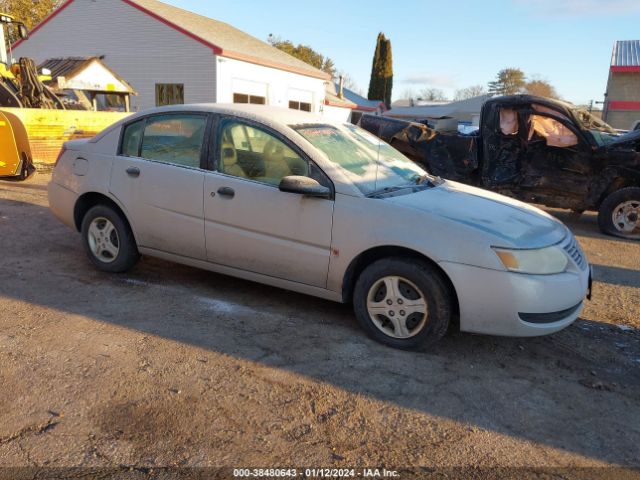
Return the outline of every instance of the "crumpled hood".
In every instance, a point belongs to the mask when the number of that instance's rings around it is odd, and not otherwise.
[[[390,197],[386,199],[397,204],[423,211],[477,230],[493,237],[490,241],[492,245],[519,248],[536,248],[545,247],[559,242],[567,235],[567,228],[558,220],[539,209],[502,195],[456,182],[445,181],[442,185],[416,193]]]
[[[609,145],[609,147],[613,146],[617,146],[624,143],[631,142],[640,141],[640,130],[634,130],[620,136],[614,141]]]

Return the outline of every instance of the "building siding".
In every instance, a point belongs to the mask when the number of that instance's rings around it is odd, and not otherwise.
[[[104,56],[104,62],[131,85],[140,94],[132,99],[132,110],[141,110],[155,106],[155,83],[184,83],[185,103],[216,102],[216,58],[210,48],[194,40],[120,0],[75,0],[14,50],[14,58],[32,57],[38,64],[48,58],[76,56]]]
[[[628,129],[636,120],[640,120],[640,109],[615,109],[615,102],[622,102],[633,103],[640,102],[640,73],[628,72],[611,72],[608,84],[604,116],[603,117],[605,121],[615,128],[624,129]]]
[[[217,57],[217,93],[216,97],[220,103],[231,103],[233,99],[233,93],[245,93],[258,95],[265,92],[268,105],[288,108],[289,100],[310,99],[312,104],[312,112],[319,113],[325,95],[324,80],[301,75],[281,70],[223,57]],[[243,87],[246,90],[253,89],[253,91],[243,91]]]

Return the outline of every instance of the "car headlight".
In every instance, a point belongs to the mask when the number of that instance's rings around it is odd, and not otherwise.
[[[511,249],[492,247],[494,251],[506,269],[513,272],[532,274],[552,274],[564,272],[568,264],[568,258],[560,247],[554,246],[538,249]]]

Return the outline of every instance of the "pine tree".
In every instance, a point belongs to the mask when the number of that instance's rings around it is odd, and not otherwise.
[[[382,91],[379,72],[381,61],[381,52],[383,43],[385,39],[384,34],[379,33],[377,38],[375,51],[373,58],[370,82],[369,86],[368,95],[368,100],[382,100]]]
[[[488,83],[489,93],[500,95],[512,95],[518,93],[524,89],[526,85],[526,81],[524,72],[517,68],[505,68],[496,74],[496,80]]]
[[[372,64],[372,69],[368,95],[369,100],[382,100],[389,107],[391,101],[391,97],[393,82],[392,53],[391,48],[391,43],[381,31],[378,36]]]
[[[389,108],[391,103],[391,99],[393,83],[393,75],[392,56],[391,41],[388,39],[386,39],[384,45],[383,54],[384,70],[383,68],[384,78],[383,76],[384,84],[384,97],[383,97],[385,105]]]

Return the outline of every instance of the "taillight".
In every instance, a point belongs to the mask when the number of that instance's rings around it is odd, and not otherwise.
[[[66,151],[67,150],[65,146],[63,145],[61,148],[59,153],[54,164],[54,169],[56,167],[59,161]]]

